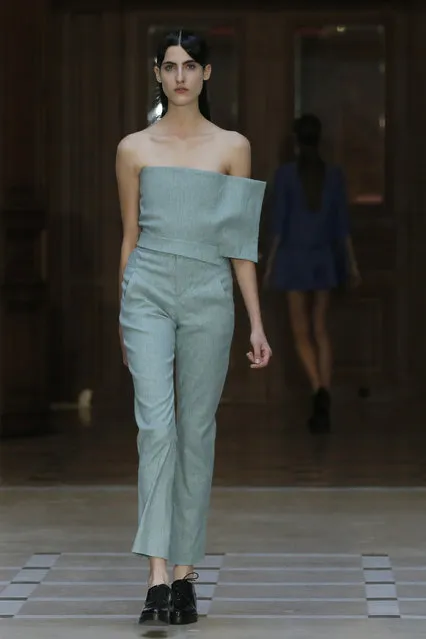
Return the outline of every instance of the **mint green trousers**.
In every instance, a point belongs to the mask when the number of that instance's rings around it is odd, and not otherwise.
[[[120,317],[124,343],[134,387],[134,407],[138,433],[137,441],[139,457],[138,486],[139,523],[132,551],[140,555],[163,558],[176,565],[194,565],[205,556],[206,528],[213,472],[216,429],[215,416],[225,382],[234,327],[234,310],[232,276],[229,260],[224,258],[212,263],[148,249],[137,247],[130,256],[123,278]]]

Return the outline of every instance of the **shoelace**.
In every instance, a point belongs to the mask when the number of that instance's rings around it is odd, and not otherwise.
[[[192,604],[192,602],[186,595],[179,587],[179,585],[174,585],[173,590],[175,601],[178,605],[178,606],[182,607],[187,604]],[[199,574],[195,572],[187,574],[183,579],[178,581],[191,583],[192,584],[196,582],[199,578]]]
[[[199,579],[199,575],[198,573],[194,571],[195,572],[189,573],[184,577],[183,581],[188,581],[192,583],[193,583]]]

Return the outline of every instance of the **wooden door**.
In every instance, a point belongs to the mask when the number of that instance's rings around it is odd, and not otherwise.
[[[321,119],[324,127],[323,152],[327,159],[340,164],[345,170],[348,188],[353,239],[363,279],[362,287],[356,292],[333,298],[330,325],[335,354],[335,386],[348,389],[354,397],[360,388],[367,392],[388,394],[404,382],[407,363],[405,297],[407,278],[405,257],[407,249],[407,200],[404,195],[406,152],[406,101],[404,97],[404,73],[398,61],[398,53],[404,49],[404,21],[391,13],[302,12],[288,14],[282,33],[287,43],[285,77],[288,82],[282,131],[284,159],[291,158],[291,144],[289,139],[293,118],[303,112],[315,112]],[[279,296],[269,295],[267,305],[269,323],[278,354],[269,378],[269,398],[279,400],[285,394],[306,385],[305,377],[297,360],[289,328],[285,301]]]
[[[213,117],[219,126],[244,132],[247,127],[244,94],[245,67],[243,63],[247,24],[254,29],[255,17],[243,18],[242,13],[201,11],[151,12],[132,8],[122,11],[98,9],[88,12],[78,6],[71,10],[58,9],[52,17],[51,96],[50,226],[51,248],[52,355],[55,371],[51,392],[55,401],[70,401],[84,388],[95,389],[95,402],[99,405],[121,405],[131,401],[131,385],[128,371],[122,366],[117,333],[118,321],[117,277],[121,239],[121,225],[114,168],[116,146],[123,136],[146,127],[150,119],[155,87],[153,65],[156,43],[164,32],[182,25],[206,33],[212,46],[213,73],[210,86]],[[266,377],[256,378],[251,376],[245,355],[248,344],[249,331],[241,299],[237,292],[237,320],[230,369],[223,402],[261,401],[265,398]]]
[[[335,354],[335,383],[355,393],[362,386],[388,391],[404,382],[407,366],[406,270],[408,203],[405,193],[407,156],[406,73],[400,57],[406,46],[407,26],[401,14],[374,12],[228,12],[149,12],[138,9],[85,11],[79,8],[57,11],[52,19],[50,141],[50,227],[52,326],[51,345],[55,374],[52,386],[52,400],[72,400],[82,388],[90,387],[109,404],[130,400],[131,388],[128,372],[121,365],[117,334],[117,269],[121,237],[121,227],[114,171],[116,145],[121,137],[148,124],[154,89],[152,66],[156,41],[163,31],[184,24],[207,33],[213,49],[211,96],[214,119],[219,125],[240,130],[251,140],[254,178],[269,180],[282,157],[294,116],[301,110],[315,110],[324,119],[326,155],[343,165],[348,177],[354,240],[364,280],[360,292],[334,302],[331,320]],[[250,332],[240,295],[236,291],[236,331],[223,403],[278,401],[307,383],[295,356],[283,299],[262,294],[265,322],[274,351],[273,365],[265,371],[250,372],[245,357]]]

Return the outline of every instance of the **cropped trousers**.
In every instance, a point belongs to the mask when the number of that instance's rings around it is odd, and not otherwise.
[[[176,565],[194,565],[205,556],[206,528],[213,472],[216,429],[215,417],[228,370],[230,349],[234,328],[233,283],[229,259],[223,258],[213,263],[160,251],[137,247],[130,256],[123,276],[120,321],[129,368],[133,380],[135,417],[138,429],[137,443],[139,458],[138,483],[138,527],[132,551],[140,555],[163,558]]]

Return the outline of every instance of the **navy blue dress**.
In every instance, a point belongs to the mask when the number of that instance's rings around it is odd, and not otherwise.
[[[272,269],[270,283],[273,288],[290,291],[329,290],[341,285],[347,279],[347,266],[345,240],[349,233],[349,219],[344,175],[340,167],[327,165],[326,169],[321,208],[316,211],[308,210],[296,162],[281,165],[276,171],[273,189],[273,201],[271,233],[274,237],[279,236],[280,240]]]

